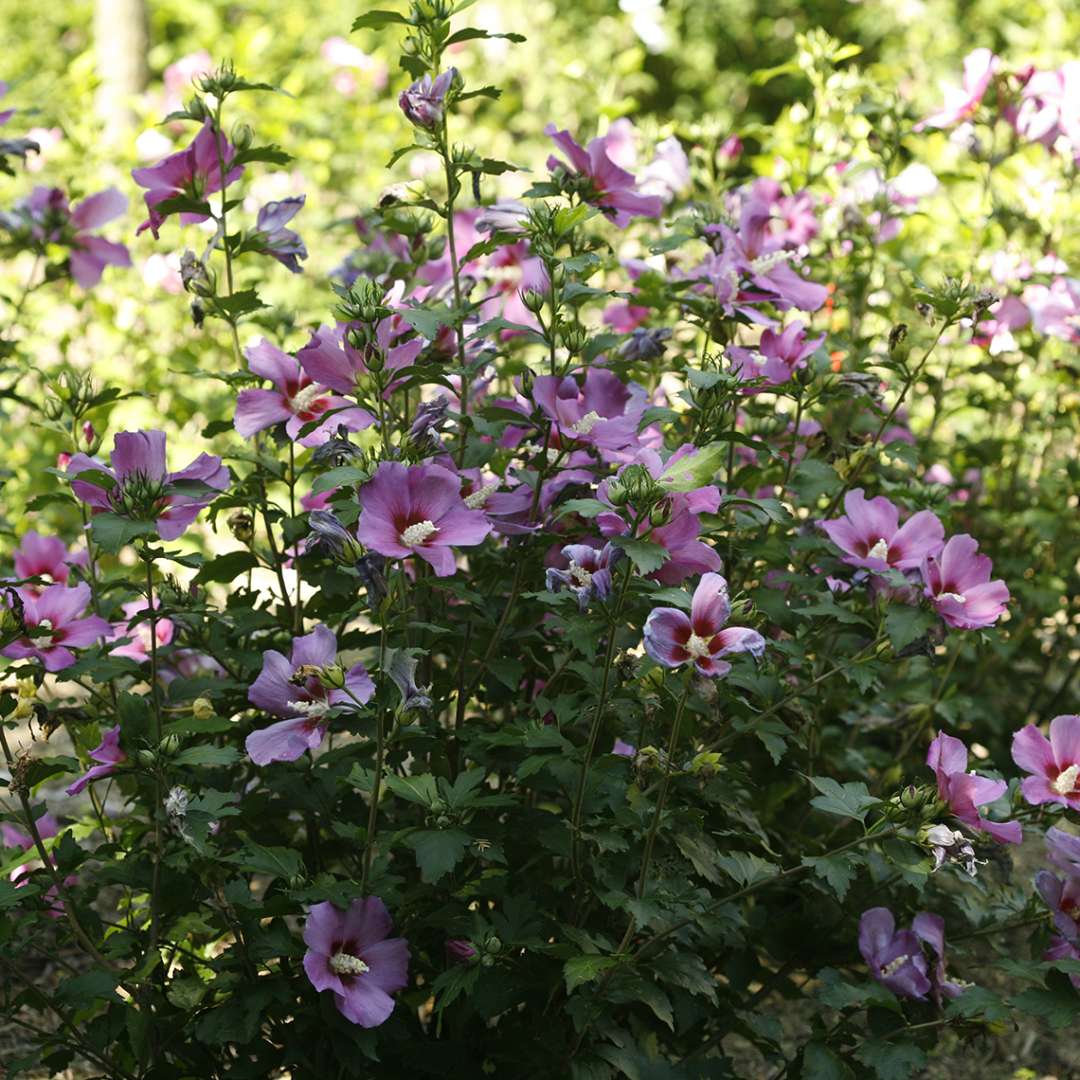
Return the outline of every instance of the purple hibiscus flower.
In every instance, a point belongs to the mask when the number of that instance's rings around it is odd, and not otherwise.
[[[172,198],[185,197],[200,201],[236,181],[244,172],[243,166],[232,166],[237,152],[224,135],[220,135],[221,154],[226,170],[223,184],[219,162],[217,139],[212,122],[208,117],[189,147],[166,157],[155,166],[132,169],[132,177],[140,187],[147,189],[144,197],[149,217],[138,227],[138,234],[149,228],[157,238],[166,214],[159,209],[160,204]],[[185,211],[180,214],[181,224],[193,224],[207,220],[208,214]]]
[[[426,74],[403,91],[399,97],[399,106],[406,117],[412,124],[426,131],[434,131],[441,126],[445,116],[447,94],[458,77],[458,70],[452,67],[439,74],[433,81],[431,74]]]
[[[1046,738],[1035,725],[1028,725],[1014,734],[1011,752],[1015,763],[1030,774],[1022,783],[1022,792],[1026,800],[1033,805],[1054,802],[1080,811],[1080,715],[1058,715],[1050,722],[1050,738]]]
[[[1063,870],[1071,876],[1080,877],[1080,837],[1066,832],[1056,827],[1050,827],[1045,834],[1048,856],[1052,864]]]
[[[372,348],[376,349],[386,369],[396,371],[412,364],[424,347],[423,339],[416,337],[403,342],[400,338],[411,329],[398,316],[391,316],[380,321],[376,327],[376,344],[363,350],[355,348],[348,340],[345,326],[322,326],[315,332],[307,345],[298,352],[297,358],[303,368],[313,380],[342,393],[354,394],[358,384],[369,372],[368,363]]]
[[[619,738],[615,738],[611,753],[614,755],[632,759],[636,756],[637,750],[635,746],[626,742]]]
[[[74,494],[95,512],[110,511],[137,521],[153,521],[159,538],[168,541],[178,538],[213,498],[204,490],[184,490],[188,485],[217,492],[227,490],[230,481],[229,473],[219,457],[203,453],[185,469],[175,472],[167,472],[165,432],[157,430],[135,432],[122,432],[115,435],[111,469],[80,452],[72,457],[67,469]],[[109,489],[78,477],[85,472],[104,474],[114,481]]]
[[[1007,791],[1008,785],[1004,780],[996,781],[967,771],[968,753],[962,741],[941,732],[932,742],[928,750],[927,764],[935,773],[939,797],[959,820],[973,829],[985,832],[1001,843],[1020,843],[1023,831],[1019,822],[995,822],[981,816],[978,807],[998,800]]]
[[[915,126],[915,130],[921,130],[927,127],[936,128],[950,127],[970,117],[977,109],[999,67],[999,58],[989,48],[979,48],[968,54],[963,63],[964,70],[961,87],[946,87],[942,107]]]
[[[365,410],[354,406],[312,379],[297,359],[261,339],[243,350],[250,370],[273,384],[274,389],[245,389],[238,395],[234,420],[236,431],[246,439],[267,428],[283,422],[288,437],[307,447],[323,445],[343,425],[349,431],[359,431],[375,423],[375,418]],[[302,429],[328,412],[333,413],[306,435],[299,437]]]
[[[748,652],[757,659],[762,656],[767,642],[758,632],[744,627],[724,627],[731,613],[726,580],[718,574],[708,573],[703,575],[693,595],[689,618],[683,611],[673,608],[655,608],[648,617],[644,629],[644,641],[646,652],[659,663],[668,667],[677,667],[692,660],[698,673],[712,678],[725,676],[732,666],[720,658],[730,654]]]
[[[150,658],[151,642],[151,632],[149,619],[145,619],[130,627],[130,621],[148,610],[145,598],[123,603],[122,608],[125,618],[113,625],[110,641],[130,638],[128,644],[117,646],[109,650],[111,655],[126,657],[138,663],[146,662]],[[156,634],[156,643],[158,648],[168,645],[173,639],[175,628],[173,622],[167,618],[159,618],[155,620]],[[155,597],[154,608],[157,609],[161,604]]]
[[[548,124],[544,131],[568,157],[569,165],[553,155],[548,158],[547,165],[552,172],[560,170],[577,177],[586,184],[581,197],[598,208],[619,228],[626,228],[635,216],[658,218],[662,212],[664,203],[660,196],[640,194],[637,190],[634,176],[614,163],[608,155],[606,140],[602,138],[593,138],[585,149],[575,141],[568,131],[557,129],[554,124]]]
[[[976,629],[993,625],[1005,610],[1010,597],[1009,591],[1003,580],[991,580],[992,562],[988,556],[978,554],[978,542],[965,533],[949,538],[938,558],[929,555],[925,557],[922,570],[926,586],[924,591],[945,623],[957,629]]]
[[[254,250],[273,257],[293,273],[303,272],[298,261],[307,259],[308,253],[306,246],[298,233],[285,227],[304,205],[307,196],[301,195],[265,204],[258,212],[256,222],[256,235],[250,238]]]
[[[576,442],[594,446],[605,458],[636,443],[638,423],[647,404],[643,396],[636,395],[611,372],[601,368],[589,368],[581,384],[572,376],[540,376],[535,379],[532,397],[553,424],[553,436],[559,440],[552,445]]]
[[[844,501],[846,516],[819,523],[834,544],[844,552],[844,561],[851,565],[875,571],[890,569],[904,570],[920,567],[926,557],[938,555],[944,545],[944,526],[932,511],[924,510],[914,514],[900,527],[898,507],[881,495],[867,501],[862,488],[847,492]]]
[[[384,904],[377,896],[353,900],[348,910],[343,912],[329,902],[318,903],[309,910],[303,937],[308,948],[303,961],[305,972],[317,991],[332,990],[339,1013],[351,1022],[366,1028],[376,1027],[387,1020],[396,1005],[391,994],[408,986],[409,947],[405,938],[389,938],[393,923]]]
[[[860,952],[875,979],[898,996],[923,1000],[933,985],[928,976],[928,965],[919,938],[913,929],[897,930],[894,915],[886,907],[875,907],[864,912],[860,919],[858,941]]]
[[[490,533],[492,528],[483,511],[467,509],[460,495],[460,482],[456,474],[441,466],[432,464],[409,466],[395,462],[382,462],[373,478],[361,489],[359,498],[362,510],[357,529],[357,537],[361,543],[384,556],[398,558],[418,556],[431,565],[438,577],[450,576],[456,571],[453,546],[472,546],[478,544]]]
[[[767,328],[763,331],[756,351],[738,347],[730,347],[727,351],[733,361],[732,369],[743,381],[764,378],[767,386],[781,385],[789,381],[798,369],[806,367],[807,359],[825,340],[824,334],[814,339],[807,339],[802,321],[795,321],[780,332]]]
[[[1080,877],[1067,876],[1063,881],[1047,869],[1036,874],[1035,882],[1037,890],[1051,912],[1055,926],[1062,935],[1072,943],[1080,939]]]
[[[119,764],[126,760],[127,755],[120,745],[120,726],[116,725],[102,733],[102,739],[99,745],[89,752],[89,757],[98,763],[90,768],[86,773],[67,788],[66,793],[70,796],[77,796],[91,783],[99,779],[113,774]]]
[[[24,534],[13,558],[15,574],[19,579],[42,578],[53,584],[65,584],[70,576],[70,565],[76,561],[76,557],[71,555],[65,543],[57,537],[45,537],[32,530]],[[40,595],[43,586],[24,585],[20,587],[21,595]]]
[[[85,648],[110,634],[112,627],[107,621],[97,616],[83,616],[92,597],[89,584],[81,583],[70,589],[61,583],[48,586],[36,595],[27,590],[17,590],[22,604],[22,617],[25,633],[1,650],[0,654],[10,659],[38,659],[47,671],[56,672],[71,666],[77,661],[72,649]]]
[[[556,592],[565,587],[576,596],[580,611],[586,611],[592,598],[604,600],[610,595],[613,583],[611,569],[624,554],[621,549],[606,543],[601,549],[587,544],[572,544],[561,548],[561,557],[568,562],[567,569],[549,568],[546,572],[546,584],[549,591]]]
[[[319,747],[326,732],[326,714],[334,705],[365,704],[374,693],[374,685],[363,664],[357,663],[345,673],[344,688],[327,691],[318,676],[321,670],[337,661],[337,643],[333,631],[320,624],[311,633],[294,639],[289,659],[276,650],[265,650],[262,670],[248,691],[248,700],[259,708],[285,719],[248,735],[244,747],[257,765],[296,760],[305,752]]]

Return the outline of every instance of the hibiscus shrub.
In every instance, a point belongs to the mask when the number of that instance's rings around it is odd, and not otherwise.
[[[203,77],[172,122],[189,125],[189,146],[136,173],[153,238],[206,239],[181,262],[203,374],[221,387],[195,460],[161,430],[106,432],[123,392],[69,367],[18,412],[69,443],[28,508],[36,516],[3,569],[3,871],[0,955],[5,1011],[26,1038],[7,1075],[81,1065],[108,1077],[772,1077],[900,1079],[920,1073],[941,1040],[996,1038],[1011,1022],[1068,1024],[1080,999],[1080,841],[1067,822],[1080,808],[1080,716],[1070,714],[1076,668],[1076,365],[1080,288],[1068,275],[1068,178],[1080,159],[1076,69],[1011,68],[984,49],[967,58],[963,84],[928,118],[852,65],[852,50],[815,33],[781,73],[803,81],[814,110],[797,101],[777,125],[709,148],[672,135],[642,164],[627,120],[588,142],[551,124],[548,172],[502,202],[516,168],[463,145],[493,87],[466,85],[445,52],[486,36],[438,0],[419,0],[407,11],[369,11],[353,29],[404,34],[402,108],[420,152],[439,168],[381,197],[315,311],[280,311],[259,297],[264,277],[302,270],[301,197],[245,208],[250,173],[289,158],[233,121],[237,98],[273,92],[225,66]],[[115,189],[79,201],[40,186],[2,218],[10,254],[29,252],[38,285],[87,289],[129,264],[126,247],[95,232],[123,209]],[[921,253],[921,215],[954,229],[957,204],[974,247]],[[1058,201],[1035,209],[1016,195],[1024,169],[1058,178]],[[12,173],[32,145],[16,137],[2,144]]]

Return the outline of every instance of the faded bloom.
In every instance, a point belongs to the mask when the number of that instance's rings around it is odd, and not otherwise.
[[[301,273],[300,261],[308,258],[307,246],[297,232],[285,227],[304,205],[307,196],[301,195],[265,204],[257,213],[255,235],[250,238],[254,250],[269,255],[278,261],[293,273]]]
[[[426,74],[399,95],[399,106],[408,120],[416,126],[427,131],[434,131],[442,125],[445,115],[447,95],[458,76],[457,68],[451,67],[432,80],[430,74]]]

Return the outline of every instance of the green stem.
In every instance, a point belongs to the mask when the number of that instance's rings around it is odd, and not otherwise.
[[[221,227],[226,276],[227,295],[230,299],[234,293],[234,281],[231,251],[229,245],[227,227],[227,189],[222,127],[221,123],[222,107],[223,103],[219,101],[214,116],[214,127],[215,147],[221,184],[221,199],[218,219]],[[227,320],[230,326],[234,356],[237,366],[242,366],[242,355],[235,318],[231,316]]]

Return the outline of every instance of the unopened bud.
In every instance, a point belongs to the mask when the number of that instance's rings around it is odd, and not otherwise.
[[[150,768],[155,767],[157,760],[157,756],[154,751],[144,748],[136,751],[135,757],[138,762],[145,767]]]
[[[181,744],[181,740],[179,735],[175,733],[170,733],[161,740],[158,747],[159,752],[163,755],[170,756],[176,753],[179,749]]]
[[[239,123],[233,126],[231,137],[231,141],[238,151],[242,151],[246,150],[251,146],[254,134],[251,127],[245,123]]]
[[[321,683],[324,688],[330,690],[344,688],[346,681],[346,673],[343,666],[339,661],[332,664],[326,665],[320,670],[319,677]]]
[[[216,715],[216,711],[211,701],[203,696],[195,700],[192,705],[192,715],[197,720],[203,721],[211,719]]]
[[[535,314],[539,313],[542,309],[545,303],[545,296],[540,292],[533,289],[523,289],[520,293],[521,300],[527,310]]]

